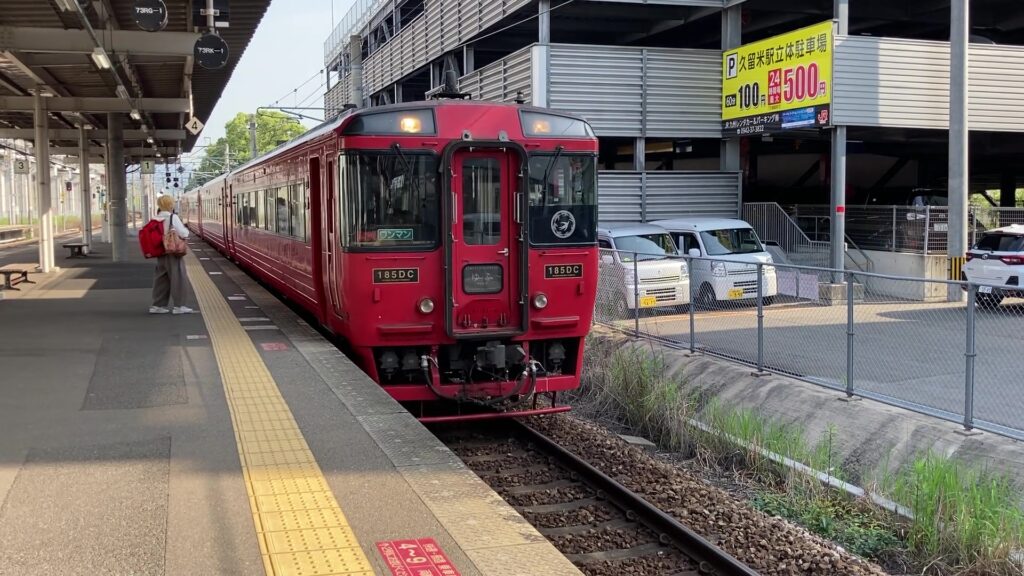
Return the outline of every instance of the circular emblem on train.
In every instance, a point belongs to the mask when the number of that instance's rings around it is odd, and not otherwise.
[[[570,212],[566,210],[560,210],[553,215],[551,221],[551,230],[556,237],[563,239],[570,237],[574,233],[576,226],[576,221],[574,215]]]

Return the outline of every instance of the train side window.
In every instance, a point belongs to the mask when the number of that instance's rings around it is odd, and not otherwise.
[[[265,229],[266,215],[265,196],[267,191],[263,190],[259,190],[255,192],[255,200],[257,215],[255,227],[262,229]]]
[[[305,241],[305,214],[303,196],[303,184],[293,184],[288,187],[289,192],[288,199],[290,222],[290,234],[299,239]]]
[[[288,198],[288,186],[277,187],[275,200],[276,208],[276,232],[283,235],[291,235]]]

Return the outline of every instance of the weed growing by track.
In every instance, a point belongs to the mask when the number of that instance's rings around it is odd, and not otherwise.
[[[1024,546],[1024,514],[1020,512],[1021,493],[1009,479],[989,474],[941,456],[926,453],[916,458],[906,470],[882,471],[874,491],[907,506],[914,518],[907,520],[829,488],[816,479],[787,468],[765,454],[769,451],[840,479],[846,476],[833,450],[835,430],[826,430],[817,443],[810,443],[801,427],[772,421],[752,410],[727,407],[687,386],[664,353],[652,345],[626,345],[610,339],[588,339],[583,384],[574,400],[582,411],[599,421],[627,427],[667,449],[682,453],[754,481],[753,507],[799,524],[853,552],[894,568],[909,560],[917,572],[932,574],[1023,574],[1024,568],[1014,554]]]

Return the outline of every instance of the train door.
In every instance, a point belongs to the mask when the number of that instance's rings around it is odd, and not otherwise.
[[[327,161],[327,168],[324,175],[326,201],[324,210],[325,214],[326,246],[325,245],[327,286],[332,309],[335,314],[341,314],[341,309],[338,295],[339,291],[338,257],[339,247],[337,214],[338,210],[335,164],[333,159]]]
[[[233,257],[235,253],[235,240],[234,236],[235,232],[236,220],[234,213],[236,209],[233,191],[233,185],[225,183],[223,195],[224,200],[222,214],[223,218],[225,241],[225,248],[228,255]]]
[[[484,335],[520,332],[522,318],[522,297],[519,283],[523,273],[521,247],[515,207],[516,195],[514,156],[502,150],[486,151],[460,150],[452,155],[451,213],[453,218],[450,239],[451,284],[452,290],[448,322],[449,332],[454,336]]]
[[[308,165],[310,223],[315,227],[309,231],[311,243],[312,276],[315,288],[316,299],[319,307],[319,317],[325,321],[328,317],[327,313],[329,309],[326,302],[327,286],[329,280],[326,274],[324,232],[326,228],[323,217],[325,204],[322,192],[322,185],[321,162],[319,157],[310,157]]]

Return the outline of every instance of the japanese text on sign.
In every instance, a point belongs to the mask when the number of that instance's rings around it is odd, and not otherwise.
[[[434,539],[430,538],[417,539],[384,541],[376,543],[379,552],[394,576],[461,576]]]
[[[726,130],[740,134],[751,132],[751,128],[756,126],[762,130],[828,125],[830,117],[828,111],[831,102],[833,41],[833,22],[819,24],[746,45],[723,55],[723,93],[722,110],[723,126]]]

